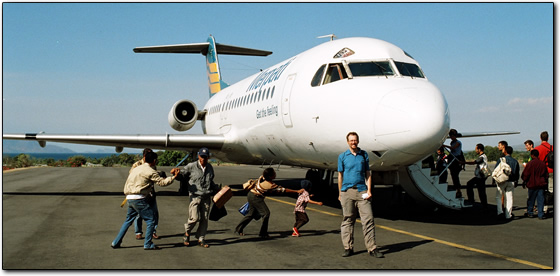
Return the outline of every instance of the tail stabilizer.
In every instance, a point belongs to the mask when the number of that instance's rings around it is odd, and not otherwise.
[[[207,41],[209,43],[206,58],[207,75],[208,79],[209,93],[210,97],[219,92],[229,85],[223,81],[221,75],[218,59],[215,40],[213,36],[210,36]]]
[[[139,47],[132,49],[136,53],[199,53],[206,56],[206,61],[209,91],[210,96],[214,95],[224,88],[228,86],[222,79],[219,67],[218,54],[233,55],[260,56],[267,56],[273,53],[270,51],[266,51],[216,43],[214,38],[211,34],[206,42],[202,43],[167,45],[157,46]]]

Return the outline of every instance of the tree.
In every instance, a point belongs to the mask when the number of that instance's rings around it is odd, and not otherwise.
[[[19,168],[28,167],[32,165],[29,155],[23,153],[16,156],[14,164],[16,168]]]
[[[121,153],[119,156],[119,164],[120,164],[124,166],[130,166],[141,158],[142,157],[138,157],[138,155],[125,153]]]
[[[105,167],[111,167],[116,164],[119,164],[119,158],[117,155],[113,154],[112,155],[107,157],[102,160],[101,164]]]
[[[69,158],[67,161],[70,167],[80,167],[85,164],[86,164],[87,160],[84,155],[77,155]]]
[[[169,151],[165,150],[167,151],[161,152],[162,151],[157,152],[158,156],[158,160],[157,165],[160,166],[175,166],[185,157],[187,153],[180,151]]]

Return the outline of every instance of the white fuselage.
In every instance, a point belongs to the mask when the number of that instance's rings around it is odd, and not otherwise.
[[[412,164],[433,153],[446,139],[450,124],[448,106],[443,94],[425,78],[406,76],[402,74],[371,76],[350,76],[334,82],[312,86],[312,81],[319,68],[325,64],[345,64],[354,62],[379,61],[390,62],[393,66],[398,62],[419,65],[416,61],[407,55],[399,48],[384,41],[368,38],[349,38],[327,42],[260,72],[224,89],[209,99],[204,108],[207,112],[203,125],[205,134],[224,134],[227,144],[216,157],[233,162],[255,164],[282,164],[336,170],[338,155],[348,149],[346,138],[347,133],[353,131],[358,133],[360,138],[359,148],[368,151],[371,169],[379,171],[395,170],[400,166]],[[334,58],[345,47],[354,53],[345,57]]]

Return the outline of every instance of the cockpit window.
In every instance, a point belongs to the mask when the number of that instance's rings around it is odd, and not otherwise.
[[[313,78],[311,84],[312,87],[315,87],[320,85],[322,77],[326,67],[326,64],[324,64],[318,69]]]
[[[393,76],[395,73],[392,68],[389,61],[377,62],[367,62],[349,63],[348,65],[354,77],[369,76]]]
[[[348,77],[342,65],[343,64],[329,64],[327,70],[323,84],[331,83],[337,81],[341,80]]]
[[[400,62],[396,62],[395,60],[395,64],[401,75],[406,76],[408,76],[420,78],[425,78],[425,77],[421,69],[415,64],[406,63]]]

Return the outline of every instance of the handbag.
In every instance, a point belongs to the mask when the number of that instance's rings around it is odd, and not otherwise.
[[[486,178],[492,175],[492,172],[487,168],[489,167],[485,166],[481,169],[481,172],[484,178]]]
[[[257,181],[253,179],[250,179],[242,185],[244,190],[250,190],[254,188],[257,182]]]
[[[243,216],[247,215],[247,214],[249,210],[249,202],[245,203],[240,209],[239,207],[239,211]]]
[[[214,204],[211,209],[209,216],[209,220],[216,221],[227,215],[227,211],[225,207],[225,206],[220,208],[215,204]]]

